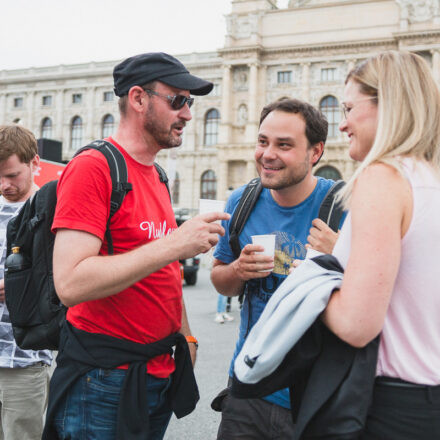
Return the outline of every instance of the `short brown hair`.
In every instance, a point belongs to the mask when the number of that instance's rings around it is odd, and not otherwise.
[[[128,94],[125,95],[119,98],[118,103],[119,111],[121,115],[122,116],[126,116],[127,109],[128,95]],[[144,89],[147,89],[154,90],[156,86],[157,81],[153,81],[140,86]]]
[[[13,155],[16,154],[22,163],[30,163],[34,157],[38,154],[37,143],[35,137],[31,131],[19,125],[0,125],[0,162],[6,160]]]
[[[307,139],[310,147],[320,142],[325,143],[327,137],[328,127],[328,123],[326,118],[322,113],[322,112],[307,102],[296,99],[282,98],[264,107],[261,113],[260,120],[260,126],[268,114],[274,111],[281,111],[287,113],[291,113],[300,114],[303,118],[306,124],[305,133]]]

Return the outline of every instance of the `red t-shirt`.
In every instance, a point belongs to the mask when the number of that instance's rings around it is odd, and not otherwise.
[[[168,265],[117,294],[102,299],[85,302],[69,308],[67,314],[68,321],[77,328],[88,332],[104,334],[141,343],[151,343],[178,331],[181,326],[182,304],[182,292],[178,261]],[[115,254],[127,252],[172,232],[177,227],[166,187],[160,180],[155,167],[142,165],[129,156],[112,138],[108,139],[123,153],[127,164],[128,180],[134,188],[126,196],[121,207],[113,216],[111,222],[111,230]],[[107,256],[107,243],[104,236],[110,207],[111,181],[109,168],[106,160],[100,152],[93,150],[87,150],[70,162],[65,169],[59,181],[57,191],[58,200],[52,230],[63,228],[85,231],[98,237],[104,242],[99,254]],[[147,365],[148,372],[158,377],[168,377],[174,370],[174,361],[168,354],[152,359]]]

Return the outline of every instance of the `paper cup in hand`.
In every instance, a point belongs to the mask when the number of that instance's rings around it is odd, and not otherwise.
[[[224,212],[225,205],[225,201],[206,199],[199,199],[199,214],[204,214],[214,212]],[[217,221],[218,224],[221,221]]]
[[[206,199],[199,199],[199,214],[204,214],[214,212],[224,212],[225,205],[225,201]]]
[[[273,257],[274,257],[275,253],[275,244],[276,234],[268,234],[266,235],[257,235],[251,236],[252,240],[252,244],[262,246],[265,250],[257,253]],[[274,269],[265,269],[258,272],[270,272]]]

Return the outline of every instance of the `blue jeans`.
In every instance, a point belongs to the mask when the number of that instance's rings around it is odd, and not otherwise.
[[[228,297],[221,294],[218,294],[217,309],[217,313],[224,313],[226,310],[227,298]]]
[[[115,369],[111,370],[99,369],[93,369],[79,379],[72,387],[56,413],[54,423],[60,439],[83,440],[116,440],[116,425],[118,404],[124,378],[127,370]],[[147,388],[149,407],[149,417],[150,427],[149,440],[162,440],[172,414],[169,395],[168,391],[171,383],[171,378],[161,379],[148,374]]]

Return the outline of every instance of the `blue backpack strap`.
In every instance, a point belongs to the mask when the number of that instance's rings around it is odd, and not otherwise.
[[[241,247],[239,243],[239,237],[249,216],[255,205],[261,193],[263,187],[262,186],[260,178],[254,178],[249,182],[244,190],[239,202],[230,221],[229,234],[230,234],[229,241],[230,246],[235,258],[239,258],[241,251]]]
[[[336,196],[338,192],[346,183],[342,180],[337,180],[328,191],[325,197],[322,202],[319,210],[318,217],[322,220],[336,233],[339,229],[340,223],[344,210],[340,202],[336,200]]]
[[[110,230],[110,222],[113,215],[121,206],[126,194],[132,189],[132,184],[128,182],[128,174],[126,162],[124,157],[120,151],[115,146],[109,142],[104,140],[97,140],[79,149],[75,154],[75,156],[86,150],[93,149],[101,152],[107,160],[110,169],[110,173],[112,184],[112,190],[110,204],[110,214],[107,222],[105,235],[107,239],[108,247],[108,254],[111,255],[114,253],[112,236]]]

